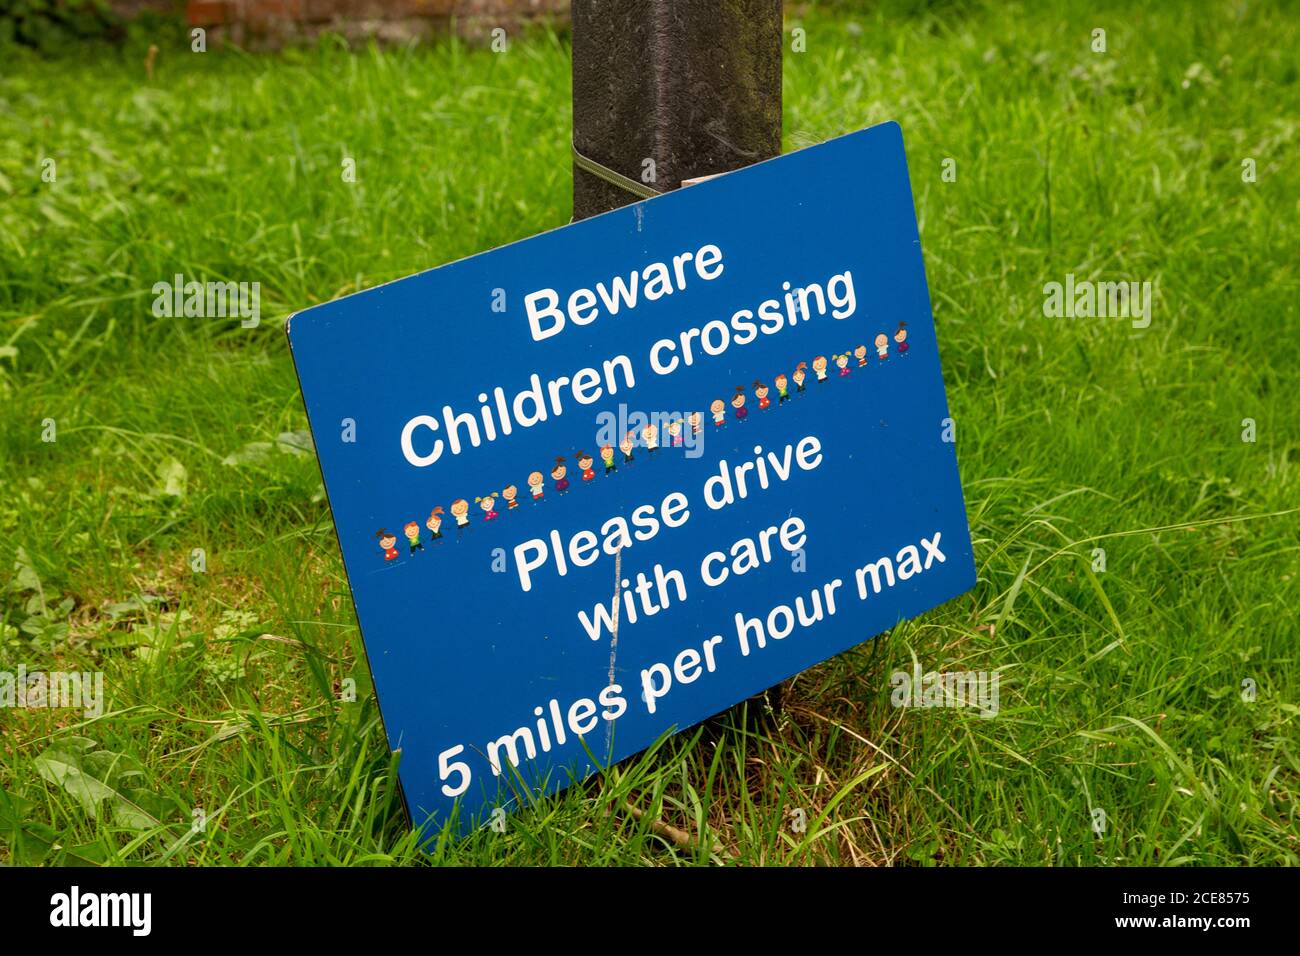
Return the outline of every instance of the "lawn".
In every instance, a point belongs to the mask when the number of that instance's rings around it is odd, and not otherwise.
[[[461,842],[438,838],[426,857],[404,823],[316,462],[303,447],[306,421],[282,328],[289,312],[564,224],[570,215],[568,38],[542,30],[516,37],[505,54],[453,42],[348,52],[332,40],[278,55],[191,51],[182,32],[163,34],[150,78],[139,36],[122,48],[90,46],[51,60],[0,50],[0,670],[103,672],[104,710],[0,709],[0,861],[197,865],[414,863],[485,864],[1295,864],[1300,861],[1300,581],[1300,224],[1300,14],[1293,3],[1073,3],[890,5],[888,10],[787,9],[787,30],[806,30],[806,52],[785,54],[786,150],[893,118],[904,128],[979,575],[976,590],[790,680],[764,701],[751,701]],[[153,284],[176,275],[262,284],[262,323],[154,317]],[[998,672],[1000,713],[891,707],[891,673],[922,669]],[[1044,283],[1080,279],[1152,282],[1151,323],[1044,315]],[[1106,52],[1093,52],[1093,29],[1106,29]]]

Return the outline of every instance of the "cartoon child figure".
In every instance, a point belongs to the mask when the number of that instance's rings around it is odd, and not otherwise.
[[[758,407],[760,411],[765,410],[770,407],[771,402],[769,397],[769,390],[766,384],[760,381],[755,381],[753,386],[755,394],[758,400]]]
[[[557,456],[555,465],[551,471],[551,476],[555,483],[555,489],[560,494],[566,493],[569,488],[570,483],[566,477],[567,473],[567,468],[564,463],[566,459],[562,456]]]
[[[424,551],[424,546],[420,539],[420,525],[415,521],[410,521],[404,525],[403,530],[409,544],[409,554],[413,555],[418,550]]]
[[[386,562],[394,560],[398,557],[398,552],[396,548],[397,537],[383,528],[376,533],[380,545],[384,552],[384,558]]]
[[[825,356],[817,356],[813,361],[813,370],[819,383],[824,383],[827,379],[827,360]]]
[[[642,437],[649,455],[659,448],[659,428],[653,423],[645,426],[642,431]]]
[[[593,480],[595,476],[593,465],[594,463],[593,457],[583,451],[579,451],[576,456],[577,461],[582,472],[582,480],[585,482]]]
[[[441,540],[443,536],[440,530],[442,520],[443,508],[438,506],[433,508],[428,519],[426,521],[426,527],[430,530],[431,541],[436,543]]]
[[[745,390],[743,386],[736,386],[736,394],[732,397],[731,404],[734,410],[735,419],[742,424],[746,419],[749,411],[744,407],[746,399]]]
[[[849,376],[851,371],[849,367],[849,355],[846,353],[835,356],[835,360],[839,370],[839,377],[845,377]]]
[[[701,433],[702,427],[702,417],[701,413],[697,411],[692,411],[688,416],[687,420],[691,428],[691,434],[697,436]]]
[[[508,510],[512,510],[519,506],[517,498],[518,491],[517,486],[511,484],[504,487],[502,491],[502,499],[506,502]]]
[[[797,367],[792,376],[796,386],[796,394],[804,394],[806,387],[806,376],[807,362],[800,362]]]
[[[628,431],[620,443],[619,447],[623,455],[624,465],[630,465],[634,459],[633,450],[635,446],[635,431]]]
[[[710,408],[713,418],[716,427],[722,426],[725,421],[725,410],[726,406],[722,399],[716,399],[711,403]]]
[[[469,505],[465,499],[457,499],[451,503],[450,510],[452,515],[456,521],[457,525],[457,535],[458,541],[464,531],[468,529],[470,523],[468,515]]]
[[[528,475],[527,483],[529,487],[533,498],[535,502],[542,500],[544,493],[544,477],[540,471],[534,471]]]
[[[906,340],[907,336],[906,325],[904,321],[899,321],[897,330],[894,335],[894,340],[897,344],[897,351],[900,356],[904,356],[910,347]]]
[[[606,477],[617,470],[614,458],[614,447],[608,444],[604,444],[600,449],[600,454],[604,465]]]
[[[680,447],[683,445],[682,428],[682,422],[678,420],[668,423],[667,430],[671,440],[669,442],[672,447]]]
[[[774,383],[778,392],[778,405],[783,404],[790,399],[789,386],[789,382],[787,377],[784,373],[780,373],[775,378]]]
[[[886,360],[888,356],[888,349],[889,337],[884,333],[879,333],[874,341],[875,345],[878,354],[878,358],[882,361]]]
[[[495,509],[496,493],[490,492],[488,494],[475,499],[481,508],[485,513],[484,521],[490,521],[496,519],[499,513]]]

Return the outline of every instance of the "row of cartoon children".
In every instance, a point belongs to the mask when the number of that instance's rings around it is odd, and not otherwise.
[[[518,487],[510,483],[500,493],[494,492],[475,498],[487,521],[498,519],[497,500],[502,500],[507,511],[519,507]],[[790,380],[794,382],[794,394],[805,392],[808,364],[800,361],[790,378],[781,372],[774,379],[780,405],[791,398]],[[689,413],[686,419],[669,422],[665,427],[668,445],[680,448],[684,443],[682,425],[690,426],[692,435],[700,435],[702,416],[699,411]],[[556,493],[563,495],[571,488],[565,456],[558,456],[550,472]],[[458,538],[470,526],[469,503],[465,498],[451,502],[450,512],[456,523]],[[661,446],[660,426],[650,422],[641,431],[641,444],[651,456]],[[397,536],[384,528],[375,533],[387,562],[398,558]],[[442,539],[443,507],[434,507],[424,523],[434,544]],[[746,389],[738,385],[730,401],[736,421],[743,423],[748,415]],[[423,549],[420,524],[410,520],[402,528],[411,554]],[[583,450],[575,454],[583,482],[596,478],[595,459]],[[542,471],[534,471],[528,475],[527,484],[533,501],[544,499],[545,481]],[[634,463],[633,451],[638,445],[635,431],[629,431],[619,443],[624,466]],[[606,443],[600,450],[604,474],[608,476],[618,470],[614,447]],[[772,404],[768,385],[756,380],[753,387],[759,410],[766,410]],[[811,364],[818,383],[829,380],[828,363],[825,356],[817,356]],[[717,398],[710,407],[715,427],[724,426],[726,419],[726,402]],[[905,355],[908,349],[906,325],[901,321],[894,335],[898,355]],[[874,340],[879,361],[888,359],[889,338],[882,332]],[[848,352],[832,356],[842,378],[850,374],[850,357]],[[852,352],[859,368],[868,365],[866,345],[860,345]]]

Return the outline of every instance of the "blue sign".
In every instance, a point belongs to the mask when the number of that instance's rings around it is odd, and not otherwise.
[[[306,310],[292,317],[289,337],[384,721],[413,820],[442,825],[458,803],[462,829],[518,798],[522,787],[552,791],[717,712],[973,587],[975,573],[901,133],[892,122],[852,134],[526,240]]]

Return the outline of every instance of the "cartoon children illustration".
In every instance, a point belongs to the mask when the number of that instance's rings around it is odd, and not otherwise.
[[[566,493],[569,488],[570,483],[566,477],[567,472],[567,468],[564,463],[566,459],[562,456],[557,456],[555,465],[551,471],[551,476],[555,483],[555,489],[560,494]]]
[[[792,376],[796,385],[796,394],[804,394],[806,387],[806,376],[807,362],[799,362]]]
[[[424,546],[420,540],[420,525],[415,521],[409,521],[404,525],[403,530],[409,544],[409,554],[413,555],[418,550],[424,551]]]
[[[736,420],[741,423],[745,421],[749,411],[744,407],[746,399],[745,390],[743,386],[736,386],[736,393],[732,398],[731,402]]]
[[[468,529],[470,522],[468,516],[469,505],[465,499],[458,499],[453,501],[450,507],[450,511],[457,523],[457,538],[460,538],[464,531]]]
[[[534,502],[539,501],[543,498],[544,492],[544,477],[540,471],[533,471],[528,476],[527,483],[530,489]]]
[[[518,491],[517,486],[512,484],[505,486],[502,490],[502,498],[506,501],[508,510],[512,510],[518,507],[517,495]]]
[[[722,426],[725,421],[725,410],[726,406],[722,399],[716,399],[711,403],[710,408],[713,418],[716,427]]]
[[[495,502],[497,496],[495,492],[490,492],[486,495],[475,499],[485,513],[484,521],[488,521],[496,519],[499,513],[495,509]]]
[[[863,344],[861,344],[855,348],[854,355],[857,360],[858,367],[867,367],[867,347]]]
[[[909,345],[906,340],[907,339],[906,322],[900,321],[897,329],[894,335],[894,340],[897,344],[897,351],[900,356],[905,355],[909,348]]]
[[[839,369],[839,377],[847,377],[850,373],[850,368],[848,367],[849,357],[847,353],[835,356],[836,363]]]
[[[790,399],[788,377],[783,373],[779,373],[775,378],[774,383],[778,392],[778,405],[783,404]]]
[[[825,356],[817,356],[813,361],[813,367],[818,383],[824,383],[827,379],[827,361]]]
[[[687,420],[691,428],[691,434],[697,436],[701,433],[702,427],[702,414],[698,411],[693,411],[689,413]]]
[[[396,548],[397,536],[382,528],[375,534],[384,553],[385,562],[395,560],[398,556],[398,552]]]
[[[595,479],[595,474],[593,466],[594,462],[593,457],[583,451],[577,451],[576,459],[582,472],[582,480],[585,482]]]
[[[657,424],[651,423],[642,428],[642,437],[649,455],[659,448],[659,430]]]
[[[443,520],[441,516],[444,512],[442,506],[437,506],[432,509],[429,517],[426,521],[426,527],[430,530],[431,541],[436,543],[443,538],[440,528]]]
[[[682,423],[679,419],[667,424],[667,430],[670,437],[669,444],[673,447],[680,447],[683,445],[682,428]]]
[[[758,400],[758,406],[760,411],[765,410],[770,407],[771,402],[769,397],[769,390],[767,385],[760,381],[755,381],[753,386],[755,394]]]
[[[623,455],[624,465],[630,465],[634,459],[633,450],[635,446],[635,431],[628,431],[620,443],[619,447]]]
[[[879,333],[874,341],[879,358],[882,362],[888,358],[888,345],[889,341],[888,336],[884,333]]]
[[[605,476],[607,477],[618,469],[614,460],[614,447],[607,443],[600,448],[600,453],[605,469]]]

